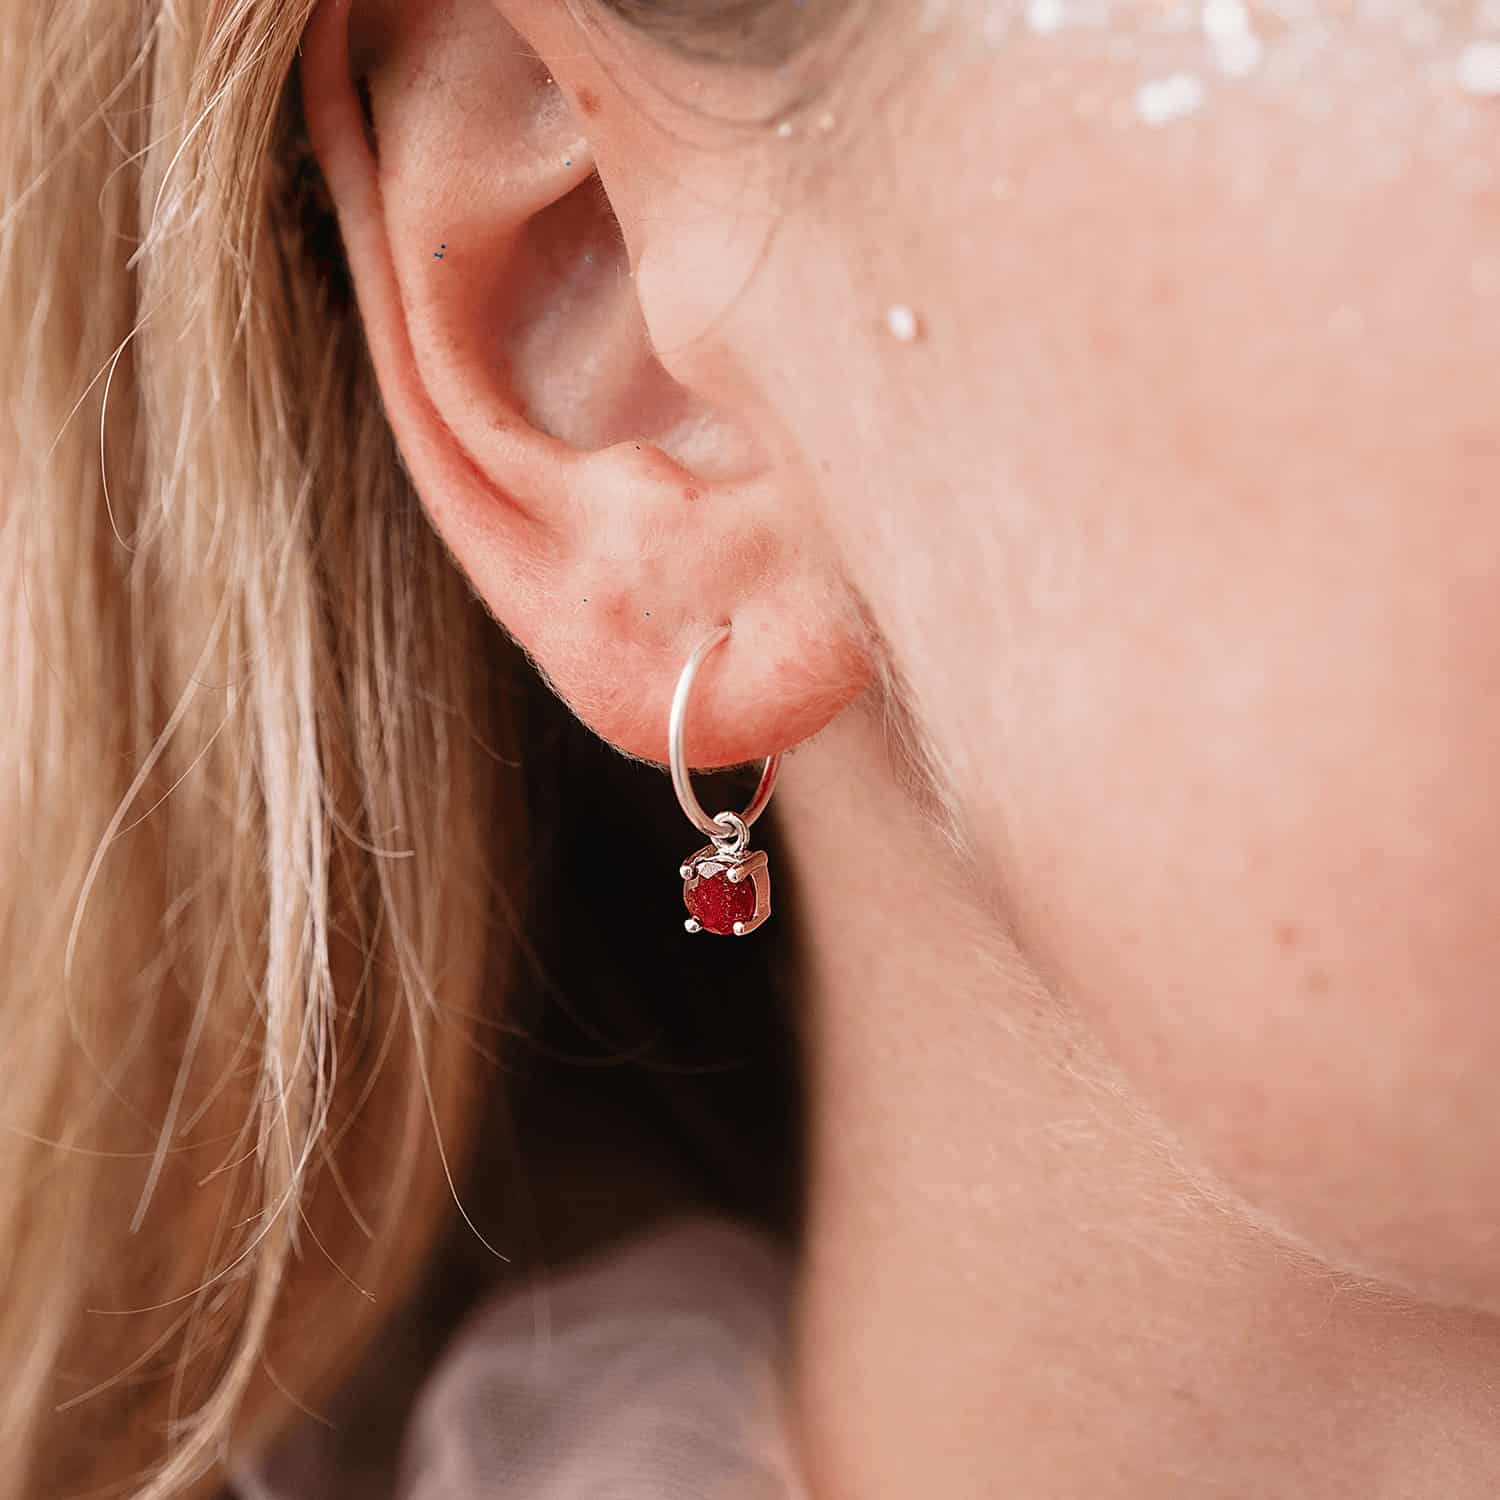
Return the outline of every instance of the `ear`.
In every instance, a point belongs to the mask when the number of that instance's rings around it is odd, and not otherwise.
[[[564,85],[492,0],[354,0],[324,0],[303,40],[302,83],[309,130],[334,202],[373,362],[394,434],[432,521],[480,596],[586,724],[629,755],[665,760],[668,707],[681,664],[714,624],[730,622],[733,636],[705,662],[688,733],[688,759],[703,766],[731,765],[789,747],[822,728],[872,676],[860,613],[819,537],[804,468],[734,384],[705,373],[697,388],[667,373],[648,336],[609,174],[599,172],[588,127],[611,80]],[[549,3],[552,48],[586,63],[582,38],[568,55],[569,6]],[[642,177],[623,162],[617,176],[638,198]],[[687,362],[709,372],[713,358]]]

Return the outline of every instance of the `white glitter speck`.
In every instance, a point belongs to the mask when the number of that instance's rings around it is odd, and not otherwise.
[[[783,120],[778,125],[776,129],[776,133],[779,138],[784,139],[790,138],[794,132],[794,126],[790,120]]]
[[[1064,26],[1066,19],[1064,0],[1028,0],[1025,11],[1026,24],[1032,31],[1043,34],[1050,34],[1059,31]]]
[[[1136,113],[1143,122],[1154,127],[1159,127],[1194,113],[1202,106],[1205,96],[1205,88],[1200,78],[1193,74],[1179,72],[1142,84],[1136,93]]]
[[[1467,46],[1459,57],[1456,72],[1458,86],[1469,95],[1487,98],[1500,97],[1500,41],[1476,41]]]
[[[886,316],[887,325],[892,335],[900,342],[910,342],[916,339],[919,331],[919,322],[916,314],[911,307],[903,304],[895,304],[888,308]]]
[[[1237,78],[1246,77],[1259,66],[1264,54],[1264,46],[1251,28],[1249,13],[1242,0],[1204,0],[1201,18],[1202,28],[1209,42],[1212,61],[1219,72]]]
[[[1022,12],[1026,26],[1033,32],[1046,35],[1054,34],[1064,29],[1101,29],[1110,26],[1113,0],[1028,0]],[[987,20],[987,37],[993,46],[1003,39],[1003,32],[996,30],[991,37]]]
[[[1212,47],[1212,59],[1217,70],[1229,77],[1242,78],[1254,72],[1259,66],[1264,56],[1264,46],[1253,33],[1247,32],[1216,40]]]
[[[1241,36],[1250,30],[1248,11],[1241,0],[1205,0],[1202,13],[1202,29],[1207,36],[1217,40]]]

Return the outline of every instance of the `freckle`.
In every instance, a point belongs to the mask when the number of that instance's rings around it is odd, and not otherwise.
[[[1106,322],[1098,321],[1091,323],[1088,335],[1089,348],[1092,354],[1106,360],[1118,354],[1120,347],[1120,340],[1115,329]]]
[[[600,108],[600,101],[598,95],[588,88],[579,88],[577,95],[577,103],[581,112],[588,116],[598,115]]]
[[[1313,993],[1326,993],[1330,985],[1330,979],[1326,972],[1319,970],[1314,970],[1309,973],[1307,980],[1307,989]]]
[[[697,501],[700,497],[700,493],[698,489],[690,486],[685,489],[684,494],[686,500],[690,502]]]
[[[1275,932],[1276,941],[1283,947],[1290,948],[1297,946],[1301,939],[1301,933],[1295,925],[1290,923],[1282,923],[1277,925]]]

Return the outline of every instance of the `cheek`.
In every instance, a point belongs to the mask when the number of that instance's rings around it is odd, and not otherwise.
[[[946,178],[965,215],[916,187],[928,243],[865,256],[860,309],[908,288],[924,314],[925,350],[876,349],[868,384],[893,420],[848,427],[839,454],[863,480],[839,511],[845,546],[916,689],[983,852],[1028,944],[1213,1176],[1296,1240],[1343,1265],[1435,1297],[1500,1309],[1500,866],[1500,440],[1495,429],[1500,313],[1474,266],[1500,263],[1500,212],[1462,165],[1487,146],[1474,123],[1421,96],[1405,122],[1407,172],[1394,174],[1351,89],[1313,120],[1289,97],[1244,96],[1177,136],[1077,122],[1064,102],[1084,87],[1109,99],[1125,84],[1080,66],[1022,120],[989,114],[990,150],[963,156],[1014,165],[1002,220],[978,183]],[[1419,97],[1410,72],[1370,59],[1360,85],[1372,98]],[[1056,132],[1038,134],[1033,120],[1055,104]],[[912,384],[943,398],[916,407]]]
[[[1500,1178],[1500,993],[1500,826],[1491,782],[1500,744],[1492,659],[1481,661],[1474,642],[1499,639],[1493,601],[1454,584],[1457,568],[1398,578],[1367,566],[1362,581],[1334,591],[1310,544],[1297,559],[1241,554],[1236,565],[1257,579],[1212,596],[1189,564],[1155,618],[1120,616],[1058,674],[1057,691],[1025,698],[1028,722],[990,778],[975,777],[973,809],[1031,946],[1209,1170],[1307,1244],[1344,1264],[1430,1293],[1500,1308]],[[1133,569],[1116,564],[1086,575],[1102,596],[1160,578],[1159,563]]]
[[[1224,1179],[1325,1254],[1421,1290],[1500,1307],[1500,1182],[1493,1169],[1500,1152],[1500,820],[1493,782],[1500,759],[1500,464],[1488,425],[1500,344],[1417,258],[1388,269],[1410,295],[1369,310],[1357,348],[1311,333],[1325,321],[1326,295],[1290,269],[1277,297],[1234,303],[1193,281],[1196,252],[1183,246],[1183,280],[1145,337],[1120,313],[1116,357],[1125,361],[1163,333],[1198,339],[1214,327],[1241,358],[1202,345],[1191,367],[1155,371],[1151,414],[1128,428],[1097,408],[1078,448],[1035,442],[1035,495],[1069,496],[1074,525],[1066,589],[1032,594],[1008,758],[986,758],[982,725],[972,725],[967,760],[1026,892],[1044,893],[1030,914],[1038,939],[1142,1083]]]

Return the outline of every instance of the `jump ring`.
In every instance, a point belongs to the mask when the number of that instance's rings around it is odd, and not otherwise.
[[[743,819],[736,813],[724,811],[715,815],[713,821],[719,825],[721,831],[713,836],[713,843],[721,854],[731,857],[738,857],[749,845],[749,830]]]

